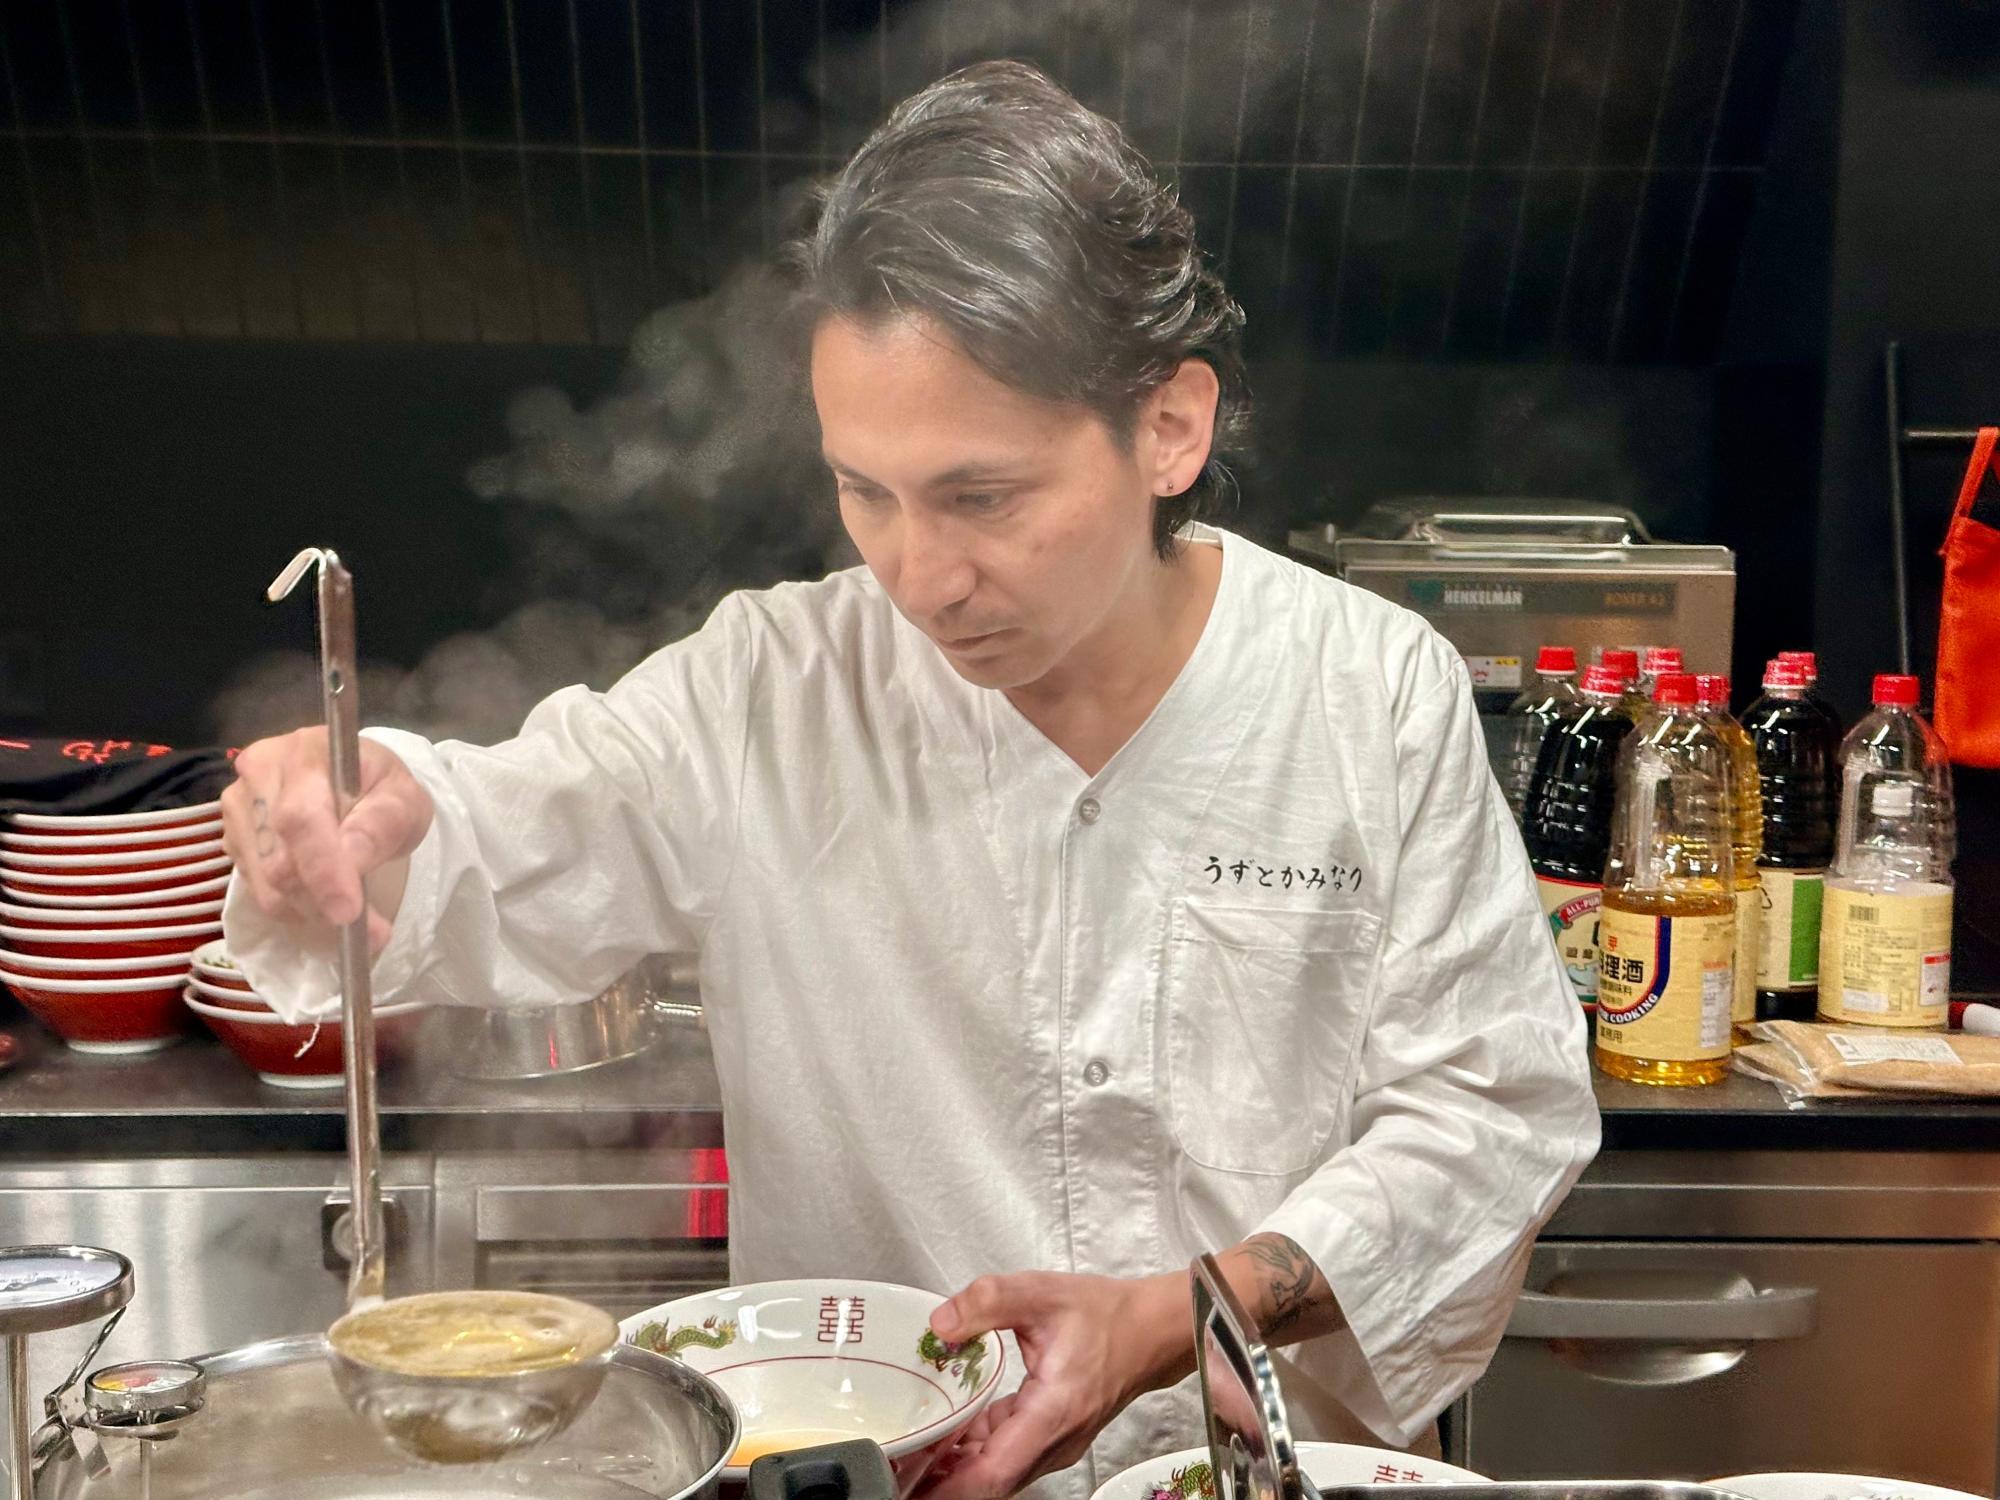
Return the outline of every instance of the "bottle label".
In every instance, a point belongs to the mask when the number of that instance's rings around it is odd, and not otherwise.
[[[1818,984],[1824,870],[1759,869],[1764,901],[1755,959],[1755,988],[1771,992],[1804,991]]]
[[[1825,889],[1819,1012],[1825,1019],[1876,1025],[1943,1028],[1948,1017],[1952,892],[1947,888],[1917,893],[1865,892],[1830,884]]]
[[[1602,891],[1600,884],[1576,882],[1537,876],[1538,890],[1557,950],[1576,996],[1587,1011],[1596,1009],[1599,978],[1598,930]]]
[[[1746,1026],[1754,1023],[1756,1018],[1756,960],[1763,921],[1763,897],[1760,884],[1738,888],[1735,894],[1735,922],[1732,961],[1733,990],[1732,1019],[1736,1024]]]
[[[1731,960],[1737,922],[1734,913],[1710,916],[1664,916],[1633,913],[1606,906],[1600,922],[1601,964],[1596,1044],[1609,1053],[1646,1061],[1707,1061],[1730,1055],[1734,984]]]

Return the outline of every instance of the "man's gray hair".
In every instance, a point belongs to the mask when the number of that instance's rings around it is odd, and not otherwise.
[[[788,252],[807,317],[844,316],[866,325],[905,314],[936,321],[986,373],[1027,394],[1091,407],[1127,442],[1141,401],[1190,357],[1210,364],[1220,385],[1213,450],[1194,485],[1157,503],[1153,540],[1162,557],[1173,557],[1172,535],[1189,520],[1213,512],[1234,488],[1224,460],[1246,437],[1250,395],[1239,346],[1244,317],[1196,245],[1192,217],[1115,124],[1093,112],[1031,65],[988,61],[954,72],[901,103],[820,193],[816,223]]]

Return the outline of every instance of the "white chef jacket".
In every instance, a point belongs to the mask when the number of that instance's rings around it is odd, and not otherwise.
[[[1597,1148],[1583,1024],[1547,932],[1522,845],[1488,769],[1464,666],[1416,615],[1227,533],[1199,531],[1224,549],[1220,588],[1198,647],[1148,720],[1096,776],[1087,775],[996,692],[966,683],[863,570],[726,598],[700,633],[660,650],[604,694],[573,686],[539,704],[516,739],[489,749],[375,730],[429,789],[438,807],[375,978],[377,995],[495,1007],[587,998],[650,952],[697,952],[732,1167],[731,1264],[736,1280],[851,1274],[953,1292],[979,1273],[1049,1269],[1127,1276],[1175,1268],[1262,1230],[1290,1236],[1324,1271],[1350,1326],[1280,1358],[1295,1426],[1302,1434],[1409,1442],[1481,1372],[1503,1327],[1534,1234]],[[231,952],[281,1010],[330,1008],[337,986],[328,958],[258,912],[237,880],[224,913]],[[1192,1384],[1143,1398],[1043,1492],[1077,1500],[1126,1464],[1201,1440]]]

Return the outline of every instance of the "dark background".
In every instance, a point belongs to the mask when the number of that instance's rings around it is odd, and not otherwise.
[[[575,0],[0,0],[0,730],[240,739],[311,711],[294,652],[310,644],[310,608],[266,609],[260,589],[300,544],[337,545],[358,571],[373,704],[407,722],[488,735],[561,680],[605,677],[693,622],[718,591],[846,561],[796,426],[736,337],[757,290],[737,273],[780,242],[808,180],[836,164],[894,101],[955,64],[1001,54],[1032,59],[1116,119],[1178,184],[1247,315],[1261,426],[1235,524],[1264,540],[1398,493],[1567,496],[1631,506],[1661,535],[1739,549],[1738,682],[1781,646],[1814,645],[1849,717],[1896,652],[1882,346],[1902,340],[1908,420],[1960,424],[2000,417],[2000,8],[1988,0],[579,0]],[[1929,678],[1939,541],[1962,453],[1912,454],[1907,527],[1915,664]],[[2000,905],[1990,785],[1963,776],[1968,912]],[[647,478],[620,469],[637,398],[673,387],[684,422]],[[1964,933],[1960,974],[2000,976],[1984,937]]]

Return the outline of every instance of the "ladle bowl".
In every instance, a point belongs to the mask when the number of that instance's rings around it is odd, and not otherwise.
[[[410,1296],[350,1312],[331,1326],[326,1341],[334,1383],[355,1414],[408,1455],[435,1464],[481,1463],[537,1446],[565,1431],[599,1394],[617,1344],[618,1328],[609,1315],[569,1299],[524,1292],[446,1292]],[[358,1322],[406,1308],[418,1313],[446,1303],[482,1303],[521,1310],[540,1304],[587,1320],[585,1348],[556,1362],[532,1368],[473,1373],[427,1374],[356,1356],[351,1336]]]

